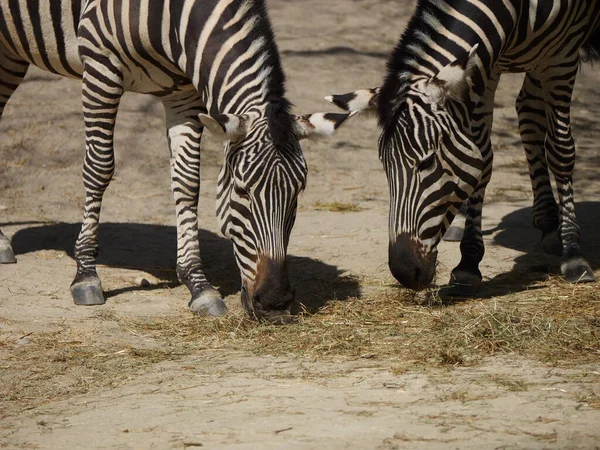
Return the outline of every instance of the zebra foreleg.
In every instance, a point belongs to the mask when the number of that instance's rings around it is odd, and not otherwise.
[[[481,229],[481,221],[483,201],[485,190],[485,186],[476,191],[468,200],[468,204],[464,231],[464,235],[460,243],[461,261],[452,271],[449,283],[452,289],[448,292],[449,295],[466,296],[471,296],[477,293],[480,287],[482,279],[482,275],[479,269],[479,265],[484,255],[484,246]]]
[[[542,232],[542,246],[547,253],[554,254],[558,256],[562,255],[562,247],[558,233],[559,216],[558,209],[552,190],[544,146],[545,139],[548,127],[546,118],[545,103],[541,83],[531,72],[525,76],[524,82],[516,103],[519,122],[519,129],[526,154],[534,198],[533,203],[533,225]]]
[[[483,258],[485,250],[482,234],[482,211],[486,188],[491,178],[492,171],[493,155],[490,134],[492,130],[494,97],[501,73],[492,73],[489,79],[484,97],[479,102],[472,115],[472,128],[474,132],[474,140],[481,152],[483,165],[479,183],[467,201],[465,216],[466,216],[464,234],[460,244],[461,260],[458,266],[451,272],[449,295],[470,296],[478,292],[482,279],[482,275],[479,269],[479,264]],[[465,209],[463,204],[461,211]]]
[[[6,104],[23,79],[29,66],[28,63],[15,56],[3,47],[0,47],[0,117],[2,114]],[[16,259],[8,238],[0,231],[0,264],[16,263]]]
[[[16,263],[16,259],[8,238],[0,230],[0,264],[5,264]]]
[[[195,91],[184,94],[180,94],[163,99],[167,120],[167,133],[170,149],[171,184],[176,207],[177,231],[177,273],[180,280],[190,290],[191,296],[189,307],[195,314],[218,316],[226,314],[227,308],[219,293],[207,280],[203,271],[200,250],[198,226],[198,205],[200,185],[200,144],[202,128],[198,117],[199,113],[206,113]]]
[[[545,70],[549,77],[543,86],[548,127],[545,144],[548,165],[555,178],[559,199],[560,217],[559,232],[562,243],[561,272],[568,282],[574,283],[596,281],[593,272],[587,261],[583,258],[579,243],[580,231],[576,218],[574,201],[572,176],[575,162],[575,144],[572,136],[570,124],[570,107],[572,92],[578,68],[578,61],[576,60],[569,66],[565,64]]]
[[[115,166],[113,142],[114,128],[118,107],[123,91],[120,72],[106,59],[97,58],[91,65],[85,65],[82,87],[83,101],[83,113],[85,124],[86,153],[83,168],[83,180],[86,194],[82,227],[75,245],[75,258],[77,265],[77,273],[71,287],[71,294],[76,305],[99,305],[105,303],[100,281],[96,269],[96,259],[98,251],[98,227],[103,195],[112,178]],[[99,64],[102,60],[104,65]]]
[[[474,192],[467,201],[464,235],[460,243],[461,261],[452,271],[450,281],[451,288],[448,294],[459,296],[471,296],[477,294],[482,281],[482,275],[479,269],[479,264],[483,258],[485,251],[482,233],[482,212],[486,188],[491,178],[493,156],[490,143],[482,153],[484,164],[482,179]]]

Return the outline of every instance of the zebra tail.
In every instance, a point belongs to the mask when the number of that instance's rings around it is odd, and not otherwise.
[[[582,62],[594,62],[600,60],[600,26],[592,33],[588,39],[582,46],[580,50],[580,57]]]

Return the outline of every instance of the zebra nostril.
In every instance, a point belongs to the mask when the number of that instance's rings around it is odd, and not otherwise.
[[[258,295],[254,295],[253,298],[253,302],[255,303],[259,303],[260,305],[260,296]]]
[[[421,271],[419,267],[415,268],[415,280],[419,280],[420,278]]]

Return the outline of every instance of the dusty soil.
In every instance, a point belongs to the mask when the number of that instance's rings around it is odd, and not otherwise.
[[[303,302],[323,309],[285,328],[246,322],[239,303],[239,277],[229,243],[218,234],[214,214],[215,183],[221,160],[220,144],[205,135],[202,174],[202,251],[208,277],[225,295],[232,314],[221,320],[195,318],[187,311],[188,291],[176,282],[174,210],[169,189],[168,158],[161,106],[154,98],[129,94],[122,105],[117,128],[117,173],[105,197],[100,237],[101,249],[99,273],[108,297],[107,305],[95,308],[74,307],[68,288],[76,269],[71,255],[84,200],[80,169],[84,151],[78,81],[61,79],[33,68],[10,102],[1,123],[0,227],[13,241],[19,264],[0,267],[0,446],[7,448],[356,448],[406,449],[435,448],[598,448],[600,440],[600,301],[596,285],[572,287],[559,280],[557,259],[542,254],[536,230],[531,227],[531,193],[513,106],[521,76],[505,76],[498,92],[494,140],[496,148],[495,171],[484,216],[487,253],[481,268],[487,280],[480,297],[456,305],[426,301],[397,287],[387,270],[387,185],[376,152],[377,129],[374,120],[357,119],[328,141],[304,143],[310,174],[289,249],[291,277]],[[413,1],[353,0],[270,0],[271,13],[289,83],[289,96],[300,113],[333,109],[321,97],[379,84],[387,57],[411,14]],[[579,149],[576,189],[584,248],[594,269],[600,266],[600,207],[597,181],[600,99],[596,68],[585,67],[579,79],[573,108],[575,133]],[[443,243],[438,280],[442,285],[459,257],[457,244]],[[151,287],[139,287],[140,276],[150,281]]]

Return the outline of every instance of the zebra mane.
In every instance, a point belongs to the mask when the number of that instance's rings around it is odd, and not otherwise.
[[[260,18],[260,25],[254,31],[266,40],[266,48],[268,53],[267,64],[271,69],[269,77],[266,114],[270,133],[276,147],[284,148],[293,129],[293,118],[291,114],[292,105],[286,97],[285,78],[273,30],[266,5],[265,0],[253,0],[253,8],[257,9],[257,14]]]
[[[419,0],[415,11],[387,63],[387,74],[380,90],[378,105],[379,122],[385,134],[387,130],[391,130],[397,121],[397,117],[406,98],[412,75],[419,74],[415,61],[422,62],[422,49],[417,45],[408,45],[416,42],[415,35],[431,34],[430,18],[433,16],[436,0]]]

